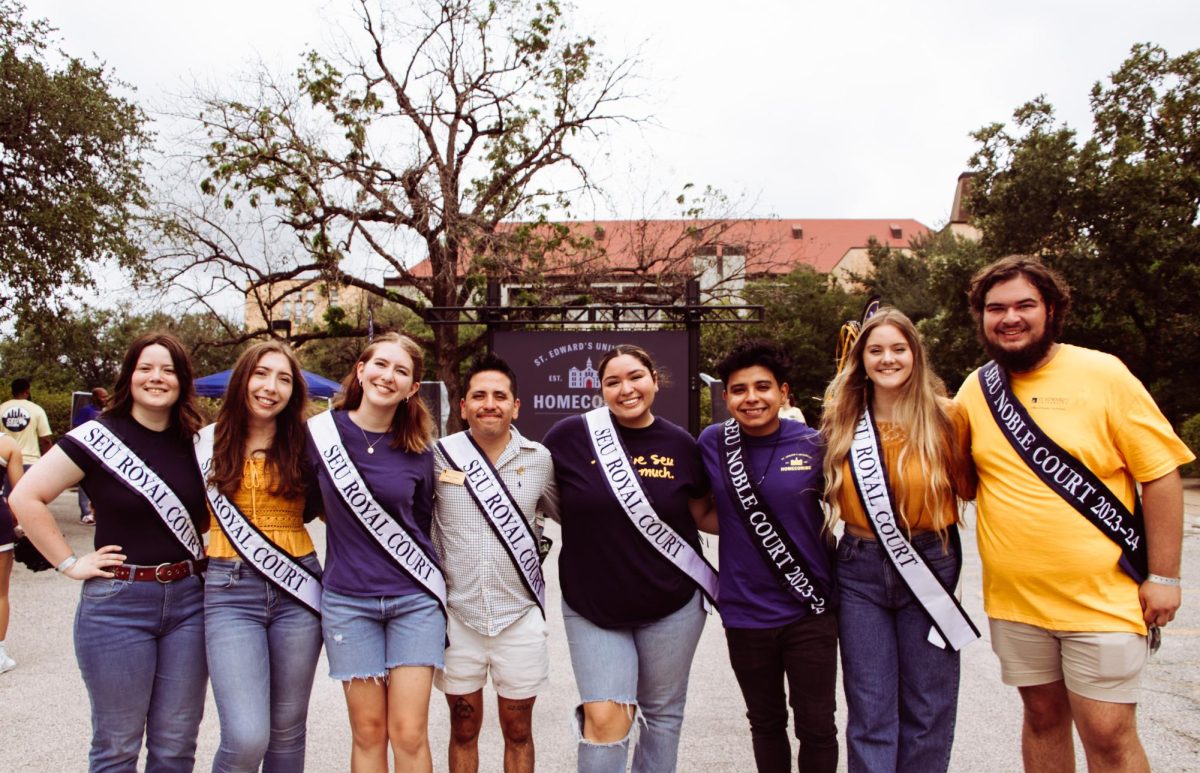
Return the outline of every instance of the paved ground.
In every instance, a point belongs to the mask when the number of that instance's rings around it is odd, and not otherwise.
[[[89,705],[72,653],[71,626],[79,585],[49,572],[34,574],[17,565],[12,584],[13,617],[7,642],[20,667],[0,678],[0,771],[83,771],[89,733]],[[1200,580],[1200,481],[1188,481],[1183,573],[1189,585],[1184,607],[1146,673],[1140,726],[1153,769],[1160,771],[1200,771],[1200,603],[1194,589]],[[741,697],[728,665],[719,619],[708,622],[694,664],[680,759],[680,772],[736,773],[753,769],[748,728]],[[986,642],[976,643],[964,653],[957,737],[951,768],[955,771],[1019,771],[1020,707],[1015,691],[1000,684],[997,664]],[[535,707],[535,730],[540,770],[573,771],[574,749],[566,718],[576,698],[559,607],[556,559],[547,562],[553,685]],[[310,712],[308,771],[348,770],[349,730],[340,686],[326,677],[327,669],[322,657]],[[64,531],[79,553],[89,549],[91,530],[77,523],[74,496],[63,496],[52,507]],[[965,606],[977,622],[982,622],[979,567],[971,533],[963,539],[968,552],[964,580]],[[447,721],[444,700],[435,690],[431,714],[435,770],[446,770]],[[218,741],[217,715],[210,696],[200,735],[197,770],[208,770]],[[482,772],[500,771],[501,740],[490,712],[482,741]],[[313,533],[323,553],[323,530],[318,524]],[[839,727],[844,727],[844,706],[839,712]],[[1078,769],[1085,767],[1080,752]]]

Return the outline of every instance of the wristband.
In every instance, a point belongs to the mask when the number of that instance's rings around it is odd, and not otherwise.
[[[1147,580],[1152,583],[1169,586],[1177,587],[1181,587],[1181,579],[1162,576],[1152,573],[1147,576]]]
[[[71,568],[78,560],[77,556],[71,554],[58,565],[55,568],[58,573],[63,573]]]

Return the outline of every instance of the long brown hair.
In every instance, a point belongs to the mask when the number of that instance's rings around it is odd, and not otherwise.
[[[378,336],[364,349],[342,382],[340,391],[332,403],[334,409],[355,410],[361,405],[363,394],[362,386],[358,379],[357,370],[359,364],[364,364],[372,358],[377,347],[385,343],[397,343],[411,358],[413,365],[412,377],[414,385],[419,385],[424,366],[424,350],[409,337],[390,331]],[[402,448],[413,453],[420,453],[426,450],[432,442],[433,420],[430,412],[418,393],[403,401],[395,411],[390,429],[393,437],[389,445],[393,448]]]
[[[190,358],[182,342],[174,335],[168,332],[150,332],[139,337],[130,345],[123,358],[114,390],[105,413],[114,416],[131,416],[133,404],[131,385],[132,377],[141,354],[147,347],[154,345],[162,346],[169,352],[179,386],[179,397],[171,407],[169,428],[174,430],[181,438],[190,440],[204,423],[196,403],[193,370]]]
[[[837,494],[844,485],[851,485],[842,473],[856,426],[870,400],[873,387],[863,364],[863,355],[871,333],[886,324],[895,328],[906,338],[913,357],[912,375],[901,389],[893,420],[904,428],[908,438],[897,462],[902,469],[910,457],[914,457],[922,471],[924,490],[924,508],[932,514],[934,528],[945,538],[947,508],[955,503],[951,453],[954,429],[949,414],[944,385],[929,366],[919,332],[908,317],[895,308],[883,307],[865,323],[848,356],[846,366],[827,387],[820,428],[827,444],[824,462],[826,500],[830,506],[830,528],[840,516]],[[912,523],[905,511],[906,493],[905,476],[893,473],[896,501],[904,524]]]
[[[250,425],[248,385],[259,363],[267,354],[278,353],[287,359],[292,375],[292,392],[286,406],[275,418],[275,433],[270,446],[266,451],[266,467],[272,493],[289,498],[303,497],[306,490],[303,462],[305,450],[304,418],[308,400],[307,389],[299,363],[290,347],[279,341],[265,341],[253,345],[243,352],[234,366],[216,423],[212,468],[208,479],[227,497],[233,496],[242,482],[246,443]]]

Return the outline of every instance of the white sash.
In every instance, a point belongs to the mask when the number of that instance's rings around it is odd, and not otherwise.
[[[446,602],[445,578],[436,563],[374,497],[343,446],[331,411],[326,411],[309,419],[307,423],[323,464],[345,505],[389,557],[445,608]]]
[[[498,539],[505,547],[509,556],[545,616],[545,582],[542,571],[536,535],[489,459],[481,451],[468,432],[464,431],[443,438],[438,443],[450,464],[465,474],[464,484]]]
[[[211,424],[199,431],[195,440],[195,455],[205,481],[207,498],[218,523],[228,540],[240,557],[276,586],[293,596],[297,601],[315,613],[321,614],[321,586],[319,578],[305,566],[280,548],[261,532],[228,498],[221,494],[209,477],[212,466],[215,424]]]
[[[928,639],[937,646],[944,647],[947,642],[957,652],[981,636],[952,593],[947,590],[929,568],[919,553],[908,541],[896,521],[894,502],[875,428],[868,409],[857,424],[849,455],[852,476],[872,529],[892,564],[934,624]]]
[[[145,498],[169,530],[196,560],[204,558],[204,547],[185,505],[170,487],[114,433],[98,421],[90,420],[67,432],[119,481],[135,493]]]
[[[693,580],[709,600],[716,602],[718,595],[718,575],[705,559],[655,513],[624,448],[608,408],[603,406],[584,413],[590,440],[601,472],[612,493],[630,520],[650,545]]]

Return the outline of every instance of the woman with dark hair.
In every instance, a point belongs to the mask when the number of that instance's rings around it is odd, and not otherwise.
[[[191,363],[181,342],[169,333],[150,333],[135,340],[123,359],[111,405],[101,416],[74,429],[24,475],[9,501],[30,539],[59,572],[72,579],[84,581],[74,627],[75,652],[91,703],[93,730],[89,760],[89,770],[135,770],[143,735],[146,739],[148,771],[189,771],[193,769],[197,734],[204,706],[207,672],[204,648],[203,546],[199,534],[209,526],[202,479],[193,452],[193,438],[202,423],[195,404]],[[95,551],[76,557],[61,533],[47,505],[68,488],[81,483],[86,489],[96,511]]]
[[[715,515],[709,516],[711,500],[696,441],[684,430],[651,413],[661,378],[649,354],[637,346],[621,345],[606,353],[598,368],[604,405],[582,416],[567,417],[553,426],[543,441],[554,457],[564,535],[560,564],[564,620],[581,704],[575,714],[580,772],[624,771],[635,721],[643,721],[633,757],[634,773],[669,773],[675,769],[691,662],[706,619],[700,595],[716,598],[716,574],[702,557],[697,524],[715,532]]]
[[[849,771],[946,771],[953,742],[960,671],[959,650],[979,636],[953,595],[962,565],[957,528],[959,500],[974,497],[973,468],[961,444],[966,435],[965,417],[947,397],[941,382],[930,367],[917,329],[904,313],[886,306],[866,321],[847,358],[847,365],[827,388],[820,430],[828,443],[824,462],[826,499],[830,507],[830,526],[838,519],[846,522],[836,560],[840,594],[840,642],[848,713],[847,752]]]
[[[436,561],[431,535],[433,491],[432,418],[417,393],[424,359],[420,346],[405,336],[387,332],[368,345],[344,380],[332,410],[309,419],[309,454],[320,488],[327,521],[328,546],[322,600],[322,626],[331,677],[343,683],[353,738],[351,766],[354,771],[386,771],[389,744],[398,770],[432,771],[432,760],[428,738],[428,709],[434,669],[442,669],[446,627],[444,578]]]
[[[221,726],[221,743],[213,762],[213,771],[298,771],[304,769],[307,711],[321,644],[319,563],[305,525],[306,516],[319,510],[319,493],[306,484],[304,416],[308,396],[299,364],[288,345],[270,340],[247,348],[235,364],[217,422],[203,431],[197,453],[207,474],[208,494],[213,515],[205,596],[205,628],[209,668]]]

